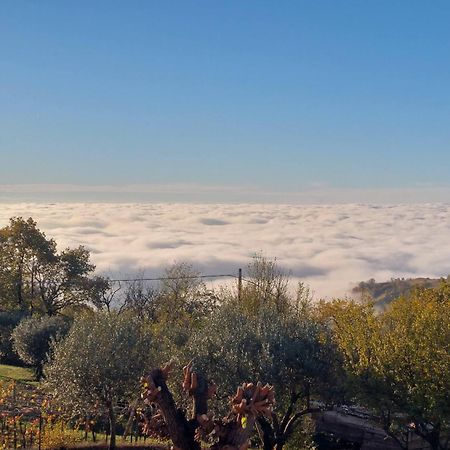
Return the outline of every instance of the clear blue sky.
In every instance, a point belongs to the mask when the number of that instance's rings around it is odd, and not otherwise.
[[[416,0],[202,1],[37,1],[2,0],[0,10],[0,184],[63,183],[84,185],[196,183],[209,186],[260,186],[265,189],[293,191],[319,186],[334,188],[404,188],[414,186],[448,186],[450,166],[450,2]]]

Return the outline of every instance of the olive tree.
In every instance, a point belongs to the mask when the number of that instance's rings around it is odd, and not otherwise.
[[[20,311],[5,311],[7,312],[0,311],[0,362],[5,364],[18,365],[22,362],[13,348],[11,336],[14,329],[20,322],[28,316],[26,312]]]
[[[145,333],[137,320],[124,314],[98,312],[84,315],[76,319],[67,337],[55,346],[53,359],[45,369],[48,387],[58,402],[73,414],[81,414],[90,409],[99,408],[108,415],[110,426],[110,448],[115,448],[117,406],[119,402],[127,402],[134,398],[138,389],[140,375],[144,374],[148,365],[150,349],[150,336]]]
[[[288,442],[304,416],[319,410],[313,400],[332,401],[330,395],[335,391],[330,387],[336,384],[337,374],[334,349],[324,333],[322,327],[309,316],[285,315],[278,314],[276,305],[260,309],[258,314],[247,315],[238,305],[231,303],[223,306],[199,332],[195,332],[184,350],[187,357],[194,357],[195,364],[211,377],[218,386],[219,397],[226,398],[231,394],[231,389],[251,377],[274,386],[277,396],[277,404],[274,414],[269,418],[259,416],[257,424],[265,449],[281,449]]]
[[[68,331],[70,324],[63,317],[34,316],[23,320],[14,329],[11,336],[14,350],[23,362],[35,367],[35,371],[37,379],[41,379],[43,365],[46,361],[49,353],[52,340],[57,340],[63,337]]]
[[[161,368],[157,368],[142,379],[142,396],[146,404],[156,406],[159,412],[155,414],[144,415],[144,431],[149,432],[153,429],[159,430],[159,435],[164,429],[164,434],[171,439],[174,445],[172,449],[183,450],[200,450],[205,447],[211,450],[248,450],[250,446],[250,440],[257,420],[261,417],[270,416],[275,399],[273,386],[256,383],[245,383],[238,387],[236,393],[230,400],[230,410],[226,417],[217,418],[213,411],[209,409],[209,402],[216,392],[216,385],[207,378],[204,373],[195,369],[191,363],[183,367],[183,380],[182,387],[185,394],[191,399],[192,407],[190,414],[186,408],[177,407],[174,397],[167,383],[173,364],[167,364]]]

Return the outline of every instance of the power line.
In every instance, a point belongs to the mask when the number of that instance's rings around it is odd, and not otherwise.
[[[253,285],[261,288],[260,284],[254,281],[249,279],[242,276],[242,272],[240,272],[240,275],[232,274],[217,274],[199,275],[179,276],[169,277],[139,278],[113,279],[105,277],[107,281],[112,282],[126,282],[149,281],[160,281],[169,280],[192,279],[203,279],[226,278],[233,278]]]
[[[108,279],[108,281],[113,282],[125,282],[148,281],[160,281],[169,280],[192,279],[196,279],[219,278],[237,278],[236,274],[211,274],[207,275],[192,275],[188,276],[170,277],[141,278],[119,279]]]
[[[241,269],[240,270],[239,275],[233,274],[220,274],[198,275],[194,275],[174,277],[166,277],[144,278],[117,279],[108,279],[109,282],[126,282],[149,281],[179,280],[182,279],[199,279],[228,278],[232,278],[237,279],[239,283],[238,288],[239,293],[239,297],[241,296],[242,286],[242,281],[262,289],[260,285],[256,282],[252,280],[243,277]],[[279,298],[276,294],[270,291],[266,291],[265,293],[274,298]]]

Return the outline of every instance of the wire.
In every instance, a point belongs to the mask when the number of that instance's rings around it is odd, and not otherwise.
[[[189,276],[171,277],[162,277],[148,278],[114,279],[108,279],[108,281],[113,282],[125,282],[146,281],[158,281],[169,280],[190,279],[194,279],[217,278],[225,278],[223,277],[232,278],[237,278],[237,276],[233,274],[211,274],[209,275],[193,275]]]

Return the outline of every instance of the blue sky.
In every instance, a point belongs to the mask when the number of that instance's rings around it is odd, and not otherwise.
[[[383,0],[245,1],[37,1],[3,0],[0,9],[0,185],[65,184],[81,186],[176,185],[221,189],[225,192],[240,187],[267,192],[294,193],[320,189],[328,192],[405,190],[425,188],[424,200],[435,200],[433,192],[450,187],[450,3],[446,1]]]

